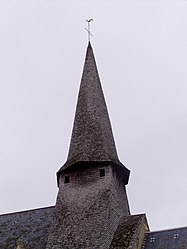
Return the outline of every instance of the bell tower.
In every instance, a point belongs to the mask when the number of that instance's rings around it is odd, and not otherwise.
[[[113,237],[119,223],[121,217],[130,215],[129,207],[126,192],[130,171],[119,161],[114,140],[111,126],[107,109],[92,48],[90,41],[88,44],[79,93],[70,146],[67,160],[57,173],[57,178],[59,190],[56,202],[54,220],[51,226],[46,249],[59,249],[63,248],[72,249],[96,249],[100,248],[105,249],[109,248]]]

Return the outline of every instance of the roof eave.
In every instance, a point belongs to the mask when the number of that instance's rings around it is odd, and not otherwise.
[[[59,179],[61,174],[65,174],[70,171],[76,169],[91,167],[96,166],[104,166],[111,165],[113,170],[114,171],[116,172],[118,179],[121,183],[122,181],[124,185],[127,185],[129,180],[130,172],[130,170],[119,161],[118,162],[114,161],[110,160],[112,161],[76,161],[70,164],[68,161],[64,164],[56,174],[57,174],[57,185],[59,188]]]

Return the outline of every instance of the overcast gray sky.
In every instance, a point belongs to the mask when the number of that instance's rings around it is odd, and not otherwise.
[[[87,35],[85,30],[87,18],[93,18],[92,29],[93,36],[92,43],[108,107],[119,156],[121,160],[131,171],[130,181],[127,189],[132,214],[146,213],[152,230],[183,226],[187,226],[187,101],[187,1],[177,0],[106,0],[81,0],[77,1],[49,0],[0,0],[0,139],[0,194],[1,198],[0,213],[4,213],[47,206],[55,204],[57,191],[56,182],[56,172],[66,160],[70,139],[77,97],[87,43]]]

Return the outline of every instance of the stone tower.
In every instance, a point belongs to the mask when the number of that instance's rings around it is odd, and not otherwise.
[[[128,202],[125,185],[128,183],[129,175],[129,171],[119,160],[117,154],[108,113],[105,101],[92,48],[89,41],[87,49],[85,62],[80,87],[69,152],[66,163],[61,167],[57,174],[57,178],[59,190],[56,202],[54,220],[51,226],[46,249],[59,249],[63,248],[72,249],[95,249],[100,248],[105,249],[109,248],[119,223],[121,217],[130,215]]]

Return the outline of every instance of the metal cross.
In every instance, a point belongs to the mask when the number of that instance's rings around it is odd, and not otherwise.
[[[92,19],[88,19],[90,20],[86,20],[88,24],[88,27],[84,29],[86,29],[88,33],[88,41],[90,41],[90,36],[93,36],[91,32],[90,31],[90,22],[94,20]]]

